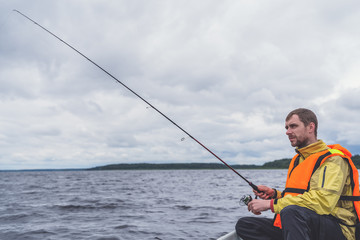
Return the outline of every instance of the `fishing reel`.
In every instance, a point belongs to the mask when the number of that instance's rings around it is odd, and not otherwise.
[[[244,195],[240,198],[239,203],[239,205],[242,206],[247,206],[249,202],[253,200],[252,196],[250,195]]]

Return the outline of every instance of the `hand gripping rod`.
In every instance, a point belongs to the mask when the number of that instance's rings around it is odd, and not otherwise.
[[[19,11],[15,9],[12,11],[14,11],[21,15],[41,28],[66,45],[86,59],[120,84],[128,90],[147,104],[165,118],[182,131],[201,146],[214,156],[235,173],[249,184],[255,191],[260,192],[257,186],[253,184],[253,183],[249,181],[238,172],[219,157],[200,142],[176,123],[159,110],[153,105],[138,94],[106,70],[78,50],[50,31],[38,23]]]

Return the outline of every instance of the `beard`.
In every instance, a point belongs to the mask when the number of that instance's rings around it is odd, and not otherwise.
[[[299,139],[298,137],[294,136],[289,136],[289,139],[292,147],[302,148],[307,146],[308,144],[309,146],[309,140],[305,138],[306,139]]]

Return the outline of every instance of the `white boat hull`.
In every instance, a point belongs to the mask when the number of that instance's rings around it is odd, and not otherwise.
[[[241,240],[241,238],[237,235],[235,231],[231,232],[217,239],[218,240]]]

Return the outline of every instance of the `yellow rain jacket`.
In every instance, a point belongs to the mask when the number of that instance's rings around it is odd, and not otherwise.
[[[291,162],[289,167],[286,188],[282,195],[276,194],[280,197],[273,202],[273,209],[276,214],[279,214],[284,207],[291,205],[296,205],[301,207],[305,207],[321,215],[332,215],[338,219],[342,223],[340,225],[344,235],[348,240],[355,240],[355,227],[351,227],[357,223],[358,215],[360,216],[360,202],[356,201],[340,200],[340,196],[359,196],[359,186],[358,173],[350,158],[351,154],[339,145],[327,146],[323,141],[319,141],[301,149],[295,149],[298,153]],[[280,215],[276,215],[274,226],[281,227]],[[319,157],[323,156],[326,153],[330,153],[323,157],[323,160],[317,161]],[[342,149],[348,156],[341,151],[335,149],[331,149],[330,147]],[[302,191],[295,190],[299,188],[304,190]]]

